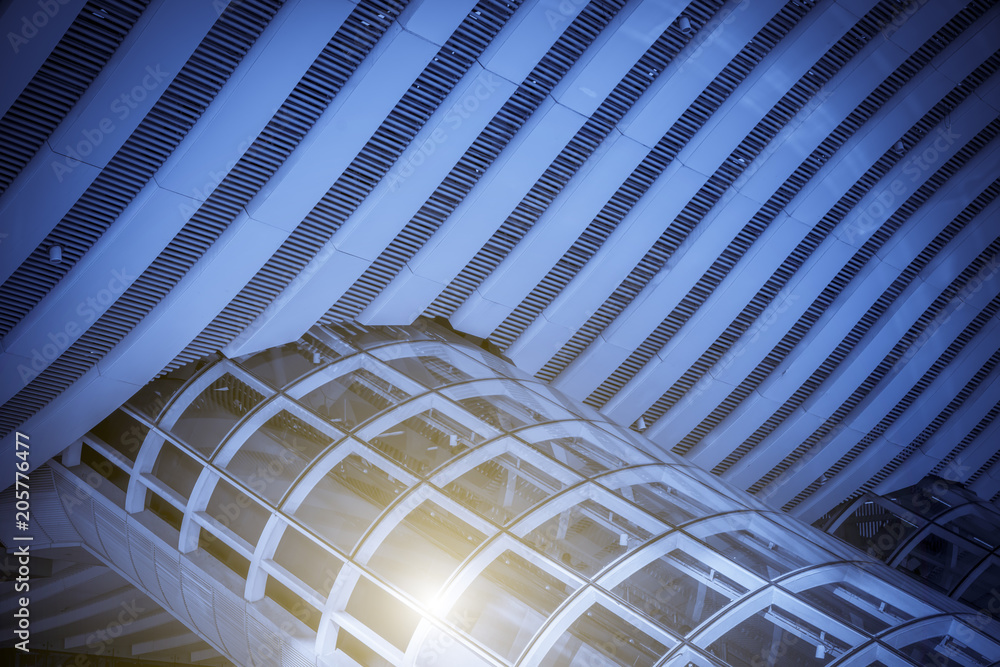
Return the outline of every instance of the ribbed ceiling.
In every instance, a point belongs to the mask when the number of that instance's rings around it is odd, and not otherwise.
[[[1000,10],[986,0],[966,4],[860,0],[761,2],[491,1],[357,2],[82,2],[67,2],[62,26],[43,29],[3,66],[26,84],[1,100],[0,253],[4,447],[18,428],[36,436],[47,458],[73,442],[151,377],[213,352],[243,353],[296,339],[313,323],[409,324],[419,315],[448,318],[455,329],[492,341],[518,365],[776,506],[814,521],[846,498],[905,487],[933,471],[996,501],[1000,492],[996,416],[1000,402],[998,164]],[[0,21],[14,31],[34,5],[14,0]],[[62,263],[48,261],[52,245],[62,246]]]

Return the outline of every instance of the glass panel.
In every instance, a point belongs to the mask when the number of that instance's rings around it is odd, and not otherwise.
[[[512,551],[506,551],[489,565],[466,590],[448,615],[449,621],[509,661],[516,659],[542,624],[576,587],[563,581]]]
[[[721,521],[709,520],[705,523],[695,524],[691,532],[728,559],[765,578],[771,580],[797,569],[830,561],[831,555],[804,540],[801,535],[796,535],[764,520],[750,515],[742,514],[723,517]]]
[[[127,405],[138,413],[147,417],[152,420],[156,420],[168,403],[173,397],[193,375],[205,367],[207,361],[201,360],[196,362],[192,362],[172,371],[165,375],[150,382],[137,392],[127,401]]]
[[[318,629],[321,618],[320,610],[308,603],[277,579],[272,576],[268,576],[265,585],[265,595],[314,631]]]
[[[343,374],[317,388],[303,397],[299,401],[342,429],[349,430],[379,413],[409,398],[410,394],[368,369],[363,367]]]
[[[905,656],[918,664],[939,667],[977,667],[995,664],[996,660],[1000,655],[985,656],[955,637],[938,633],[931,633],[931,636],[909,645],[899,650]],[[960,630],[967,640],[971,638],[971,633],[963,626],[954,624],[953,628]]]
[[[369,441],[371,445],[405,467],[419,474],[432,470],[466,450],[483,442],[487,438],[439,409],[431,408],[388,427]]]
[[[970,506],[970,512],[957,517],[944,524],[945,528],[957,534],[990,550],[995,549],[1000,543],[1000,517],[985,506],[976,504]]]
[[[406,484],[396,480],[367,460],[352,453],[326,474],[308,494],[294,514],[302,523],[334,545],[345,551],[350,552],[382,511],[406,488]]]
[[[319,366],[327,361],[319,353],[301,349],[298,343],[290,343],[278,347],[270,348],[247,358],[239,360],[240,365],[257,377],[277,388],[286,386]]]
[[[400,650],[404,652],[420,619],[419,615],[396,598],[366,578],[362,576],[357,583],[346,607],[347,613],[363,623]]]
[[[904,509],[926,518],[930,518],[948,509],[952,506],[947,499],[940,497],[938,490],[945,492],[948,488],[942,484],[937,490],[933,484],[918,484],[917,486],[909,487],[886,495],[885,497],[894,502]]]
[[[526,511],[565,487],[561,481],[522,459],[512,452],[506,452],[487,461],[468,471],[444,487],[448,495],[466,507],[497,523],[505,525]]]
[[[916,531],[917,526],[874,502],[867,502],[858,507],[853,514],[836,529],[833,534],[852,545],[874,557],[887,562],[899,547]]]
[[[240,448],[226,467],[238,478],[276,505],[299,473],[333,442],[330,437],[285,411],[281,411],[250,436]]]
[[[688,521],[742,508],[729,499],[716,493],[702,484],[676,473],[674,468],[666,466],[657,466],[636,470],[610,478],[604,478],[601,482],[648,512],[670,525],[678,525]]]
[[[343,663],[349,665],[357,664],[366,667],[396,667],[393,663],[380,655],[364,642],[359,640],[342,628],[337,633],[336,653],[338,657],[342,654],[354,662]],[[335,660],[334,664],[338,664]]]
[[[720,494],[727,496],[732,500],[741,505],[762,511],[772,511],[772,508],[741,489],[735,487],[716,475],[691,465],[677,465],[673,468],[688,477],[702,483]]]
[[[652,462],[652,460],[628,444],[595,427],[581,423],[559,423],[543,425],[518,432],[518,437],[526,441],[538,451],[563,463],[579,473],[588,477],[625,466]]]
[[[610,563],[648,540],[653,534],[593,500],[586,500],[549,519],[524,538],[538,550],[578,572],[592,577]]]
[[[579,667],[585,665],[615,665],[633,667],[650,667],[668,651],[666,646],[602,606],[595,604],[574,622],[540,663],[552,667]]]
[[[453,574],[464,559],[485,539],[485,535],[432,501],[424,501],[401,521],[384,540],[369,561],[370,568],[387,581],[413,596],[425,604],[430,604],[449,576]]]
[[[537,381],[525,381],[522,386],[532,391],[574,413],[584,419],[599,422],[604,422],[606,417],[590,406],[572,398],[548,385]]]
[[[958,584],[985,556],[986,552],[977,548],[962,546],[935,531],[928,534],[903,557],[897,568],[939,590],[949,594]]]
[[[460,348],[465,354],[481,362],[487,366],[494,372],[511,378],[528,380],[533,379],[530,374],[503,360],[496,354],[488,352],[480,348],[469,345],[462,345]]]
[[[857,585],[844,581],[826,583],[801,592],[797,595],[814,607],[822,610],[846,624],[868,633],[875,634],[889,627],[893,627],[911,619],[911,615],[887,601]]]
[[[459,385],[446,389],[443,393],[459,403],[477,418],[499,430],[507,432],[532,424],[568,419],[572,417],[571,413],[543,399],[514,382],[497,380]]]
[[[667,554],[643,567],[613,589],[614,593],[661,625],[683,636],[687,634],[737,597],[746,594],[747,589],[735,581],[712,569],[681,549],[675,549]]]
[[[230,547],[218,537],[207,529],[202,528],[199,532],[198,548],[203,550],[210,554],[245,580],[249,570],[249,561]]]
[[[773,605],[739,624],[711,645],[708,650],[734,667],[779,667],[790,666],[817,667],[829,664],[850,648],[848,644],[826,632],[820,637],[823,630],[777,605]]]
[[[437,342],[427,341],[373,350],[372,354],[385,362],[391,367],[426,386],[433,388],[473,379],[497,377],[496,373],[455,349]]]
[[[436,627],[432,627],[418,653],[414,664],[428,667],[432,665],[470,667],[492,667],[493,663],[480,656],[449,633]]]
[[[989,566],[981,572],[972,584],[968,586],[962,595],[961,600],[977,610],[982,610],[996,618],[1000,618],[1000,563],[994,558]]]
[[[169,443],[164,443],[158,455],[152,470],[152,475],[186,499],[190,497],[191,491],[199,475],[203,469],[202,465]]]
[[[151,491],[147,490],[145,502],[145,507],[155,515],[161,519],[177,531],[179,531],[182,525],[184,514],[159,495]],[[176,547],[177,543],[176,539],[172,541],[171,545]]]
[[[226,373],[204,390],[185,410],[171,431],[205,456],[210,456],[237,422],[258,404],[265,397],[230,374]]]
[[[271,513],[254,500],[225,481],[221,479],[214,489],[205,512],[228,528],[251,545],[256,544]]]
[[[85,443],[81,448],[81,463],[89,467],[110,482],[122,492],[126,492],[129,484],[130,475],[115,465],[111,461]],[[88,473],[88,480],[94,488],[98,488],[107,496],[111,488],[96,480],[90,482],[91,478]]]
[[[91,433],[97,437],[128,460],[134,463],[136,455],[140,448],[148,432],[149,428],[121,410],[117,410],[92,429]]]
[[[283,533],[272,560],[322,596],[327,596],[342,567],[342,562],[337,558],[291,527],[287,527]]]

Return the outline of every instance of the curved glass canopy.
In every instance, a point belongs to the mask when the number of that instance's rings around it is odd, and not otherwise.
[[[90,467],[113,466],[115,482],[101,487],[114,502],[182,554],[204,554],[215,566],[204,566],[248,603],[265,609],[277,628],[309,646],[319,665],[581,666],[946,665],[981,667],[1000,660],[997,624],[783,513],[762,510],[758,501],[664,452],[654,455],[656,446],[442,328],[374,328],[349,333],[318,327],[297,343],[239,359],[218,359],[155,381],[85,438]]]

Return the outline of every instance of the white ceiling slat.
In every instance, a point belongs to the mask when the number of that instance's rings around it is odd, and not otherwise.
[[[454,278],[503,222],[519,201],[585,122],[585,117],[547,99],[490,167],[482,178],[449,218],[407,264],[408,271],[400,272],[357,319],[366,324],[384,324],[414,320]],[[501,178],[503,186],[497,187]]]
[[[219,17],[214,6],[198,0],[182,0],[175,2],[161,2],[147,10],[91,86],[51,136],[45,147],[26,167],[0,199],[0,219],[5,220],[4,231],[17,226],[10,243],[0,244],[0,280],[5,280],[55,227],[97,175],[121,147],[160,97]],[[67,184],[71,195],[60,193]]]
[[[907,328],[994,237],[997,141],[970,141],[980,130],[993,136],[1000,100],[994,41],[998,5],[926,3],[882,26],[880,20],[904,10],[894,3],[858,0],[811,3],[697,1],[688,9],[651,0],[600,10],[591,5],[541,0],[484,9],[482,23],[470,14],[474,1],[427,0],[400,7],[300,0],[283,6],[235,7],[238,20],[220,41],[240,53],[229,76],[183,139],[126,131],[163,164],[144,190],[130,173],[120,174],[121,197],[133,202],[113,221],[118,183],[108,174],[145,160],[109,143],[53,187],[46,169],[62,142],[101,117],[98,102],[128,81],[124,53],[181,68],[198,40],[136,39],[186,6],[160,2],[148,11],[55,134],[28,163],[4,197],[0,260],[14,275],[0,366],[5,423],[62,449],[61,433],[85,430],[156,374],[221,347],[232,355],[297,339],[316,320],[407,325],[419,312],[449,315],[455,328],[491,339],[519,364],[628,424],[644,413],[648,437],[746,488],[767,483],[851,396]],[[977,375],[992,351],[975,338],[891,424],[885,416],[966,324],[992,288],[976,294],[897,374],[881,382],[821,443],[760,493],[811,516],[865,485],[886,489],[934,469],[962,441],[962,459],[976,461],[981,489],[995,485],[991,448],[972,430],[993,408],[997,373],[987,376],[918,451],[911,444]],[[28,388],[16,370],[76,318],[75,306],[107,286],[109,267],[121,265],[150,287],[93,311],[105,317],[85,334],[104,357],[96,364],[77,340]],[[860,269],[846,264],[894,210],[959,149],[976,154],[942,183]],[[27,219],[59,220],[93,212],[94,228],[72,230],[64,220],[53,233],[75,239],[84,258],[49,275]],[[858,323],[866,333],[817,390],[804,384]],[[860,321],[919,253],[926,265],[874,322]],[[489,76],[500,83],[457,128],[448,123],[449,113]],[[881,438],[817,490],[814,482],[881,423]],[[984,209],[942,247],[924,248],[977,197]],[[810,233],[839,213],[839,199],[867,193],[824,240]],[[478,59],[438,53],[459,24]],[[933,129],[913,146],[914,124],[930,111],[945,133]],[[626,75],[640,59],[662,63],[647,83]],[[337,28],[362,54],[326,47]],[[766,25],[781,38],[766,46],[747,42]],[[539,82],[515,89],[551,49]],[[741,143],[751,153],[750,165],[726,162]],[[697,30],[683,36],[675,21],[688,11]],[[214,16],[195,27],[185,14],[184,35],[210,29]],[[764,310],[740,333],[745,308]],[[956,85],[977,67],[976,90]],[[470,149],[486,130],[492,149]],[[830,283],[845,268],[852,278],[845,286]],[[810,307],[823,310],[816,323],[802,317]],[[450,94],[414,89],[425,82]],[[892,156],[902,135],[905,155]],[[575,18],[580,33],[563,33]],[[583,148],[562,154],[571,140]],[[821,144],[837,147],[817,158]]]
[[[6,114],[17,97],[29,82],[61,39],[86,3],[86,0],[65,0],[54,5],[45,4],[45,10],[39,5],[38,0],[12,0],[0,16],[0,35],[4,36],[7,45],[1,50],[0,70],[4,71],[5,83],[0,89],[0,117]]]

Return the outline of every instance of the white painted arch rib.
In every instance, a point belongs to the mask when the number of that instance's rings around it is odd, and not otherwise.
[[[44,370],[58,355],[34,354],[54,336],[65,351],[127,290],[131,282],[150,266],[234,165],[267,123],[348,13],[343,8],[318,0],[305,0],[286,5],[272,21],[198,122],[167,161],[84,256],[3,340],[4,351],[0,361],[0,403],[7,400],[26,384],[25,369],[30,370],[28,380]],[[276,69],[284,71],[281,77],[273,76]]]
[[[0,117],[6,114],[17,98],[42,66],[50,53],[61,40],[86,3],[85,0],[66,0],[52,4],[39,5],[38,0],[12,0],[0,16],[0,35],[3,35],[7,44],[1,52],[0,67],[4,72],[5,84],[0,90]]]
[[[916,180],[910,178],[908,169],[912,169],[912,159],[902,161],[888,174],[879,183],[839,226],[840,230],[850,230],[848,234],[854,242],[859,244],[879,226],[870,222],[867,213],[874,204],[887,198],[893,201],[900,203],[922,183],[922,179]],[[689,363],[679,363],[675,352],[685,339],[689,341],[687,347],[699,348],[698,341],[713,340],[715,336],[711,336],[702,329],[690,328],[684,337],[677,336],[667,345],[651,363],[650,370],[641,371],[608,405],[612,409],[619,404],[625,405],[632,387],[643,380],[644,374],[650,374],[656,368],[664,366],[660,373],[668,373],[670,381],[661,379],[657,385],[661,392],[678,378],[696,357],[695,353],[689,353],[687,359]],[[795,297],[801,297],[805,303],[812,301],[841,267],[837,260],[827,261],[839,256],[845,260],[849,258],[853,251],[840,242],[835,231],[833,236],[827,238],[817,251],[813,253],[799,273],[803,276],[809,276],[808,266],[827,264],[828,277],[824,280],[822,275],[810,277],[808,283],[791,284]],[[963,122],[961,132],[963,136],[972,137],[989,119],[988,108],[973,97],[954,115],[955,122]],[[925,178],[962,146],[958,141],[946,146],[946,152],[936,152],[934,162],[927,162],[930,167],[924,173]],[[899,262],[892,262],[897,266],[887,265],[880,267],[880,263],[873,264],[868,270],[877,270],[883,277],[884,284],[888,285],[898,272]],[[828,335],[833,332],[826,327],[813,327],[810,337],[823,336],[828,339],[830,344],[836,345],[842,336]],[[696,325],[701,321],[712,320],[706,313],[707,307],[699,310],[687,326]],[[934,199],[939,202],[945,202],[945,208],[950,210],[952,216],[960,210],[959,202],[954,202],[949,205],[946,198],[938,196]],[[932,146],[937,137],[929,136],[913,150],[918,155],[926,147]],[[792,377],[784,377],[784,372],[779,376],[777,372],[771,377],[780,377],[784,386],[799,385]],[[992,149],[986,149],[986,155],[977,157],[972,164],[988,164]],[[650,437],[659,442],[662,430],[655,426],[651,430]],[[722,297],[720,287],[706,304],[719,302]],[[965,173],[973,174],[973,180],[982,180],[983,173],[966,168]],[[723,283],[723,287],[727,284],[733,285],[739,272],[735,271]],[[760,255],[776,267],[779,262],[769,255]],[[962,179],[955,178],[945,188],[952,189],[958,187],[954,184]],[[648,391],[646,400],[638,403],[651,402],[648,396],[659,396],[655,391]],[[979,190],[969,184],[976,194],[989,182],[979,183]],[[761,390],[766,392],[769,385],[774,380],[767,380]],[[899,122],[891,117],[884,119],[884,123]],[[803,345],[799,345],[799,351],[791,355],[802,355]],[[864,170],[864,164],[860,164],[855,168],[860,172]],[[812,285],[804,294],[802,288],[806,284]],[[842,326],[846,320],[838,319],[836,326]],[[809,347],[811,357],[817,352],[813,347]],[[859,288],[856,281],[850,290],[855,291]],[[870,155],[872,162],[881,153]],[[617,417],[625,422],[630,415]],[[761,283],[747,280],[743,283]],[[789,362],[781,364],[787,369]],[[632,410],[638,414],[638,407]],[[835,250],[835,255],[828,254]]]
[[[690,51],[683,51],[666,69],[626,115],[618,127],[624,136],[614,133],[606,139],[523,238],[450,319],[459,329],[484,337],[502,323],[528,295],[597,215],[629,174],[635,169],[650,150],[749,39],[780,9],[780,3],[770,1],[751,5],[739,21],[730,26],[725,19],[706,27],[705,41],[714,47],[695,57]]]
[[[781,97],[798,77],[786,72],[781,75],[782,86],[776,88],[764,74],[787,60],[795,61],[802,73],[854,24],[853,16],[835,5],[823,14],[824,23],[817,23],[817,15],[809,14],[782,39],[700,129],[659,179],[654,187],[668,189],[674,204],[682,204],[692,198],[753,127]],[[527,370],[536,371],[562,347],[612,293],[658,237],[632,233],[627,248],[619,243],[617,252],[609,250],[629,220],[640,214],[647,218],[657,216],[660,230],[665,228],[663,220],[671,221],[683,206],[677,205],[672,214],[641,212],[644,203],[654,196],[651,188],[597,253],[563,290],[508,348],[508,354]],[[678,164],[693,177],[674,181],[671,176]]]
[[[212,4],[193,0],[155,3],[142,15],[96,79],[0,199],[0,216],[5,220],[4,229],[10,235],[0,247],[0,280],[6,280],[25,260],[66,214],[79,197],[125,142],[160,97],[217,20],[218,14]],[[67,194],[60,196],[64,183],[69,186]]]
[[[876,262],[866,267],[838,297],[808,333],[738,410],[724,420],[689,454],[698,464],[711,468],[730,454],[732,442],[744,442],[774,411],[774,407],[787,401],[815,370],[819,360],[827,357],[873,303],[873,295],[883,291],[925,246],[921,244],[896,246],[898,251],[890,255],[887,262]],[[918,314],[992,240],[985,238],[981,221],[991,215],[988,209],[937,255],[934,259],[894,302],[892,319],[898,320],[903,305],[912,303],[911,311]],[[930,221],[929,232],[950,222],[963,206],[962,192],[971,199],[989,183],[988,171],[979,168],[991,161],[997,150],[986,150],[921,208],[913,224],[921,227]],[[795,438],[789,438],[779,430],[769,436],[726,474],[759,477],[798,444]],[[667,426],[690,425],[682,413],[660,426],[659,420],[653,427],[661,444],[672,446],[687,432],[681,428],[671,433]],[[825,382],[824,396],[832,391],[836,379],[850,363],[846,360]],[[816,409],[817,399],[808,399],[803,407],[824,418],[832,412],[832,407]],[[836,262],[828,268],[832,274],[851,253],[825,255]],[[793,305],[793,310],[802,310],[818,293],[808,289],[801,303]],[[887,314],[868,334],[867,341],[887,325],[890,318]],[[763,350],[750,352],[750,356],[762,356],[769,346]],[[802,288],[792,284],[792,294],[801,294]],[[823,278],[820,290],[830,278]],[[758,418],[749,418],[755,411]]]

